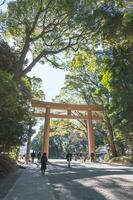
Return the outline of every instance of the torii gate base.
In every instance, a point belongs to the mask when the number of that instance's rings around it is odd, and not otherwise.
[[[44,132],[43,142],[42,153],[45,152],[46,152],[48,158],[49,148],[49,136],[50,122],[50,118],[55,118],[74,119],[82,119],[87,120],[88,138],[88,147],[89,155],[91,152],[95,153],[95,140],[93,132],[93,125],[92,120],[101,120],[101,116],[100,119],[98,116],[94,115],[92,115],[92,112],[99,112],[103,111],[103,107],[99,105],[83,105],[63,104],[46,102],[34,100],[31,101],[33,107],[44,108],[46,108],[46,112],[44,113],[34,113],[35,116],[40,117],[45,117]],[[50,112],[50,109],[55,110],[66,110],[67,112],[68,113],[64,115],[54,114]],[[70,112],[73,110],[85,112],[85,114],[84,116],[80,116],[74,115]]]

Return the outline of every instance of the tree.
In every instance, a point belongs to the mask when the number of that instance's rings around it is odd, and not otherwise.
[[[57,98],[62,99],[64,99],[67,103],[67,99],[71,99],[71,103],[74,102],[80,103],[95,104],[99,104],[103,105],[105,109],[104,116],[104,122],[106,125],[104,128],[104,131],[106,131],[106,133],[109,133],[108,136],[110,147],[112,151],[113,156],[116,156],[117,154],[114,142],[114,131],[111,122],[111,120],[108,114],[109,104],[110,106],[109,100],[110,96],[107,90],[100,82],[99,77],[100,70],[99,64],[100,58],[96,60],[96,56],[93,55],[88,52],[78,52],[71,63],[70,66],[71,71],[66,75],[66,79],[65,86],[61,91],[61,95]],[[86,132],[87,134],[87,129],[86,122],[81,121],[84,125],[86,128]],[[103,133],[103,130],[101,130],[99,130],[99,132]],[[99,127],[98,123],[95,127]],[[97,112],[96,115],[100,115]]]
[[[31,142],[31,148],[36,152],[41,152],[42,150],[43,135],[44,130],[43,132],[43,126],[40,126],[39,130],[37,134],[33,139]]]
[[[106,20],[106,32],[100,32],[103,38],[101,43],[105,44],[105,40],[108,46],[104,46],[104,54],[101,65],[102,70],[101,71],[101,84],[107,89],[110,96],[110,101],[109,114],[112,120],[112,124],[115,130],[118,135],[123,135],[122,138],[125,138],[125,145],[126,149],[129,144],[132,149],[133,139],[132,135],[133,127],[132,119],[133,95],[133,80],[132,82],[133,70],[132,66],[133,60],[132,56],[133,50],[133,44],[132,37],[133,31],[131,27],[132,21],[133,23],[132,7],[129,1],[124,1],[120,3],[116,0],[112,6],[112,11],[111,8],[111,1],[108,1],[108,13],[110,7],[110,14],[106,19],[108,19],[108,24]],[[109,27],[114,27],[111,32]],[[110,18],[108,17],[111,15],[113,16]],[[115,7],[115,3],[118,5]],[[110,24],[109,22],[110,19]]]
[[[66,154],[69,150],[70,151],[74,154],[74,153],[78,153],[81,151],[88,151],[87,144],[87,139],[82,129],[84,128],[78,123],[76,122],[65,121],[64,125],[64,127],[62,122],[65,120],[62,120],[60,124],[60,122],[58,122],[58,126],[59,124],[58,128],[57,129],[53,127],[52,128],[50,140],[50,155],[54,155],[54,152],[56,152],[52,150],[55,148],[57,153],[56,156],[60,157],[64,157],[64,159]],[[60,134],[60,132],[58,132],[59,129],[65,132],[63,133],[65,134]],[[61,123],[62,125],[61,127],[60,125]],[[79,129],[78,131],[76,130]],[[53,124],[54,126],[54,123]]]
[[[130,138],[128,142],[132,144],[133,139],[132,136],[133,125],[132,122],[132,91],[133,85],[132,78],[132,45],[133,47],[132,38],[133,31],[132,28],[132,6],[129,1],[116,1],[109,0],[105,1],[91,1],[92,8],[91,13],[89,12],[90,4],[87,8],[85,3],[82,8],[85,14],[79,23],[84,23],[85,26],[93,32],[92,37],[89,38],[89,45],[86,45],[86,47],[92,48],[93,52],[96,51],[96,47],[100,48],[102,51],[101,59],[99,65],[101,69],[99,76],[99,84],[103,88],[95,90],[100,94],[102,92],[106,93],[108,97],[108,105],[106,110],[108,110],[108,114],[106,117],[107,125],[111,133],[112,131],[111,125],[116,132],[122,131],[126,138]],[[100,77],[102,73],[102,80]],[[94,20],[88,20],[92,18]],[[99,56],[96,57],[99,58]],[[79,62],[82,63],[82,61]]]
[[[28,105],[28,109],[27,124],[27,143],[26,158],[26,162],[28,163],[30,155],[31,145],[31,138],[34,133],[34,129],[33,128],[36,124],[37,121],[34,116],[33,111],[33,110],[29,104],[28,102],[29,107]],[[32,77],[33,78],[28,78],[28,79],[30,86],[30,93],[28,93],[27,100],[28,100],[29,96],[32,100],[32,98],[42,100],[46,99],[45,98],[44,92],[40,89],[42,81],[40,78]]]
[[[49,150],[49,157],[52,158],[57,158],[61,157],[64,158],[67,151],[70,150],[74,153],[75,152],[77,153],[82,150],[86,151],[87,147],[87,138],[85,134],[84,133],[84,128],[76,121],[72,122],[69,120],[52,120],[51,122],[50,131]],[[32,149],[35,151],[41,151],[43,136],[43,128],[41,125],[39,132],[33,140],[32,143]]]
[[[117,132],[121,132],[125,138],[131,145],[132,147],[133,139],[131,135],[133,128],[133,124],[132,120],[133,116],[132,117],[133,99],[133,88],[132,90],[133,83],[132,79],[133,73],[132,63],[133,60],[131,54],[132,56],[132,48],[130,43],[128,46],[124,46],[124,48],[121,47],[115,48],[113,50],[111,58],[109,57],[103,61],[104,67],[103,66],[102,77],[101,82],[107,89],[110,94],[110,100],[109,115],[110,113],[112,119],[113,125]],[[111,78],[106,78],[109,77]]]
[[[0,69],[5,71],[11,74],[12,75],[13,75],[16,69],[17,61],[17,55],[4,40],[0,40]]]
[[[7,34],[10,34],[13,41],[15,49],[19,52],[19,57],[18,61],[17,68],[14,75],[14,79],[19,79],[30,71],[34,67],[37,62],[41,61],[45,62],[48,61],[53,65],[57,66],[56,59],[56,55],[68,49],[76,50],[82,38],[83,33],[85,36],[85,29],[80,25],[75,23],[74,18],[78,13],[78,4],[76,0],[69,1],[65,1],[39,0],[40,1],[30,0],[29,1],[25,0],[22,1],[18,0],[8,3],[8,9],[7,13],[8,13],[6,21],[7,21]],[[26,61],[28,52],[32,52],[32,61],[27,63]]]
[[[25,122],[24,120],[26,113],[25,105],[23,104],[23,100],[21,96],[21,93],[14,81],[13,81],[11,77],[7,72],[0,70],[0,86],[1,84],[0,91],[0,96],[2,97],[0,100],[0,136],[2,145],[3,145],[7,148],[4,150],[9,151],[11,147],[18,145],[19,145],[24,141],[25,141],[26,136],[25,133]]]
[[[19,79],[26,74],[34,67],[37,62],[41,61],[46,62],[50,62],[54,66],[59,67],[58,63],[61,64],[61,60],[57,63],[57,56],[59,53],[58,60],[59,60],[60,53],[69,49],[77,51],[80,46],[80,49],[87,48],[97,47],[100,45],[102,45],[104,49],[106,44],[106,46],[114,45],[122,41],[121,38],[122,34],[120,33],[128,34],[131,40],[132,33],[131,28],[127,30],[127,25],[131,27],[132,21],[130,20],[132,17],[130,2],[126,1],[119,2],[118,0],[108,0],[104,1],[94,0],[80,1],[74,0],[68,1],[66,0],[62,1],[58,0],[54,1],[50,0],[41,0],[37,1],[33,0],[25,1],[27,0],[19,1],[21,0],[11,1],[8,5],[7,26],[7,31],[9,36],[9,32],[14,42],[15,49],[19,52],[19,57],[18,61],[17,68],[14,75],[14,79]],[[30,51],[32,54],[32,61],[27,63],[27,55]]]
[[[13,80],[12,79],[17,62],[17,56],[12,50],[4,41],[0,41],[0,69],[1,67],[0,74],[0,97],[1,95],[0,104],[0,129],[1,127],[0,136],[2,144],[2,145],[6,147],[5,151],[10,151],[11,148],[15,146],[19,146],[20,145],[28,139],[28,143],[30,144],[30,139],[33,133],[32,127],[35,125],[36,121],[33,115],[33,111],[31,110],[30,101],[31,98],[39,98],[44,99],[44,93],[40,89],[41,83],[41,79],[35,78],[36,77],[30,78],[25,76],[22,80],[21,78],[21,82],[17,83]]]

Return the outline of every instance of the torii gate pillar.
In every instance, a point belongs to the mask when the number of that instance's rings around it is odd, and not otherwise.
[[[88,145],[89,155],[93,152],[95,155],[95,140],[93,131],[92,116],[92,112],[90,111],[88,111],[88,115],[89,119],[88,118],[87,123],[88,137]]]
[[[49,149],[49,135],[50,121],[50,109],[48,106],[46,109],[45,119],[44,130],[43,142],[42,153],[46,152],[47,157],[48,157]]]

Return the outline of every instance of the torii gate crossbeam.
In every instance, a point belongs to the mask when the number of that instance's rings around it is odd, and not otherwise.
[[[94,113],[97,112],[101,112],[104,110],[103,106],[99,105],[84,105],[72,104],[54,103],[41,101],[35,100],[31,100],[32,107],[37,108],[45,108],[46,110],[46,112],[36,113],[35,111],[34,115],[37,117],[41,117],[45,118],[44,130],[43,149],[42,151],[46,153],[48,157],[49,147],[49,134],[50,122],[50,118],[54,118],[73,119],[82,119],[87,120],[88,138],[88,147],[89,153],[94,152],[95,154],[95,140],[93,132],[93,126],[92,121],[95,120],[101,120],[103,119]],[[51,113],[51,110],[65,110],[66,112],[66,114],[59,114]],[[72,111],[80,111],[84,112],[84,114],[80,116],[76,115],[73,114]]]

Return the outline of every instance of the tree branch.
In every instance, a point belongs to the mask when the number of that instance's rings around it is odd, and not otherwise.
[[[57,19],[54,19],[53,22],[50,23],[46,26],[45,27],[43,22],[43,29],[40,34],[33,38],[31,38],[31,41],[35,41],[42,37],[43,37],[43,35],[53,31],[53,30],[65,20],[67,16],[66,14],[63,14],[57,17],[60,18],[65,15],[65,17],[64,17],[60,20],[59,20],[56,22]],[[50,30],[49,28],[50,26]]]
[[[30,31],[29,30],[29,35],[31,35],[34,30],[37,23],[40,15],[42,11],[43,4],[42,0],[41,0],[41,4],[39,9],[35,17],[35,19],[33,23]]]
[[[3,1],[0,5],[1,7],[6,1],[7,0],[3,0]]]
[[[17,81],[23,76],[29,72],[30,72],[33,67],[33,65],[34,67],[36,63],[43,57],[44,53],[43,51],[27,66],[29,67],[27,67],[22,71],[20,71],[16,73],[15,74],[13,78],[13,79]]]
[[[52,66],[58,67],[58,64],[49,59],[46,55],[45,58],[48,62],[52,64]]]

